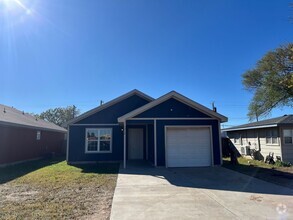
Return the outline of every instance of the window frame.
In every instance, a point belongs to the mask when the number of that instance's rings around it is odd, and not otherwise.
[[[112,128],[86,128],[85,131],[85,152],[86,154],[99,153],[112,153],[112,143],[113,135]],[[100,135],[100,131],[103,130],[109,130],[110,132],[110,150],[108,151],[101,151],[100,148],[100,141],[101,143]],[[89,130],[98,130],[98,140],[96,141],[97,143],[97,151],[89,151],[88,148],[88,142],[89,142],[87,138],[87,134]]]
[[[293,129],[289,129],[291,128],[287,129],[283,129],[283,135],[282,134],[283,138],[283,141],[284,145],[293,145]],[[285,130],[289,130],[291,134],[290,138],[291,136],[291,143],[286,143],[285,140],[285,131],[284,133]],[[286,137],[288,137],[287,135]]]
[[[37,141],[41,140],[41,135],[42,137],[41,132],[42,131],[37,131],[36,134],[36,139]]]
[[[266,135],[265,137],[266,145],[279,145],[278,134],[278,130],[276,129],[268,129],[270,130],[266,130]],[[276,143],[273,143],[273,138],[276,138]],[[273,135],[274,130],[276,132],[276,136]],[[270,142],[267,141],[270,140]],[[269,136],[268,134],[269,132]]]

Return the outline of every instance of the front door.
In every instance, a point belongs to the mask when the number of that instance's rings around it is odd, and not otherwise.
[[[132,160],[143,159],[143,129],[141,128],[129,128],[128,131],[128,159]]]

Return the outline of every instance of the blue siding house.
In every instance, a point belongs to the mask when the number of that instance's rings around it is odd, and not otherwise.
[[[191,167],[220,165],[222,161],[221,156],[220,123],[228,121],[226,117],[197,103],[190,99],[174,91],[172,91],[156,99],[153,98],[137,90],[133,90],[111,101],[89,111],[83,114],[69,122],[68,127],[67,160],[68,164],[105,161],[122,161],[125,168],[128,160],[144,160],[148,161],[155,166],[178,167]]]

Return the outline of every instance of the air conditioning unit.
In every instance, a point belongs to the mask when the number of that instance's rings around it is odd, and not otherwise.
[[[243,146],[243,148],[242,146],[240,150],[242,155],[250,155],[250,146]]]

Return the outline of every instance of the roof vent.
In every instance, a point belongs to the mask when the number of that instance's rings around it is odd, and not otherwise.
[[[23,116],[24,115],[24,111],[22,111]]]
[[[215,112],[217,112],[217,109],[214,104],[216,102],[212,102],[212,110]]]
[[[287,114],[283,115],[286,116],[287,116]]]
[[[4,108],[3,112],[6,113],[6,109]]]

